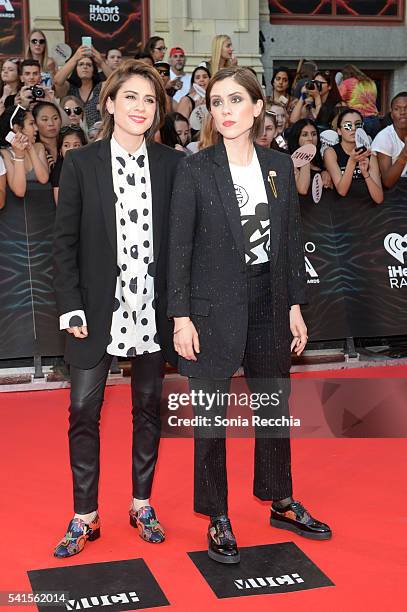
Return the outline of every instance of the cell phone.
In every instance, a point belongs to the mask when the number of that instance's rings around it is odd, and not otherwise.
[[[14,140],[16,135],[15,132],[11,131],[10,130],[6,136],[5,135],[5,139],[8,143],[12,144]]]
[[[365,146],[361,146],[357,148],[354,150],[358,153],[363,153],[367,151],[367,148]]]
[[[92,46],[92,37],[88,36],[82,36],[82,45],[91,48]]]

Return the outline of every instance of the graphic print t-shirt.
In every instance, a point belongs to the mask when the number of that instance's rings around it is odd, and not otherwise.
[[[238,166],[230,163],[231,173],[241,217],[245,246],[245,254],[246,264],[250,265],[263,263],[270,260],[270,220],[267,196],[262,173],[260,165],[255,150],[251,163],[247,166]]]

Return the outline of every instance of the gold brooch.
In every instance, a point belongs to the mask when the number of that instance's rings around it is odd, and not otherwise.
[[[277,174],[274,170],[270,170],[268,174],[268,181],[270,185],[272,191],[275,198],[277,198],[277,192],[275,184],[274,179],[277,175]]]

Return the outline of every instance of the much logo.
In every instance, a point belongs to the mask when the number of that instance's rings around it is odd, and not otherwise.
[[[397,233],[389,233],[384,239],[384,247],[388,253],[402,264],[405,264],[405,254],[407,251],[407,233],[403,236]],[[400,265],[388,265],[389,282],[391,289],[399,289],[404,286],[407,286],[407,268]]]
[[[117,6],[108,6],[113,0],[96,0],[97,4],[89,4],[89,21],[117,22],[120,20],[119,7]],[[105,2],[106,6],[103,5]]]
[[[310,278],[307,278],[307,284],[319,284],[320,280],[317,272],[309,259],[308,255],[304,255],[306,272]],[[306,253],[311,254],[316,251],[316,247],[315,243],[311,242],[307,242],[304,246]]]
[[[85,597],[75,600],[76,599],[70,600],[65,604],[67,610],[83,610],[93,608],[91,607],[110,606],[116,604],[129,604],[132,602],[140,602],[136,592],[132,591],[127,593],[119,593],[115,595],[100,595]]]
[[[278,577],[260,577],[252,578],[236,579],[234,582],[235,587],[240,590],[245,589],[249,589],[269,587],[279,587],[285,585],[292,585],[296,583],[303,583],[304,581],[297,572],[292,574],[289,574]]]

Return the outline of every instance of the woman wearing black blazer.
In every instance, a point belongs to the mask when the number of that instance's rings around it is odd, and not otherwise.
[[[292,348],[299,356],[307,343],[307,332],[299,306],[306,301],[306,284],[298,202],[292,163],[289,157],[253,144],[262,126],[264,118],[264,99],[260,86],[250,70],[231,67],[218,72],[210,81],[207,91],[207,105],[218,133],[223,137],[219,143],[181,161],[177,171],[170,216],[168,315],[174,318],[174,346],[179,355],[179,372],[189,377],[191,391],[210,393],[228,392],[231,376],[243,363],[250,390],[255,393],[264,392],[279,398],[277,409],[270,405],[258,411],[261,417],[288,417],[289,372]],[[282,425],[278,430],[256,426],[254,494],[262,500],[272,500],[271,524],[316,539],[328,539],[331,535],[330,527],[315,520],[292,495],[289,430]],[[209,515],[208,555],[220,563],[237,563],[240,558],[228,515],[225,439],[216,427],[201,426],[195,433],[195,511]],[[210,408],[206,400],[194,407],[197,416],[225,416],[226,406],[220,401]]]
[[[133,411],[133,440],[132,463],[133,498],[129,521],[146,541],[156,543],[164,541],[164,532],[149,501],[160,438],[160,400],[165,359],[175,364],[176,358],[172,345],[172,330],[166,314],[166,277],[169,198],[178,161],[182,154],[151,141],[162,121],[165,110],[165,93],[158,72],[145,64],[130,59],[123,63],[106,81],[101,101],[103,123],[102,140],[66,154],[62,171],[56,219],[54,247],[55,276],[54,283],[60,317],[60,329],[67,329],[66,360],[71,364],[71,395],[69,437],[70,457],[73,479],[75,515],[55,552],[56,557],[68,557],[81,551],[87,541],[100,536],[100,521],[98,513],[99,445],[99,420],[107,376],[113,355],[126,356],[132,361],[131,384]]]

